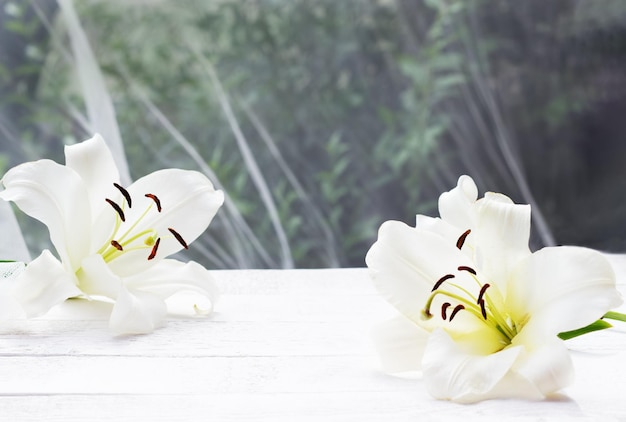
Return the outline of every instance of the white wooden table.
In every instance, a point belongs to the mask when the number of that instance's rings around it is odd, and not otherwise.
[[[0,421],[172,421],[176,420],[247,421],[399,421],[473,419],[482,421],[518,418],[525,420],[546,420],[565,417],[581,420],[626,420],[626,323],[610,331],[595,333],[570,341],[577,377],[576,383],[551,401],[531,402],[509,400],[489,401],[470,406],[432,400],[419,380],[400,379],[381,373],[369,339],[370,326],[394,314],[392,309],[375,293],[365,269],[336,269],[332,270],[284,270],[216,271],[214,275],[223,294],[216,313],[209,318],[171,319],[167,326],[150,335],[115,337],[107,330],[106,307],[88,309],[82,301],[68,301],[41,319],[4,321],[0,329]],[[626,294],[626,259],[614,256],[620,274],[619,289]]]

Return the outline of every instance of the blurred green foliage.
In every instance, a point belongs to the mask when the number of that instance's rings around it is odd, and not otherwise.
[[[600,109],[619,103],[620,68],[626,55],[623,27],[617,17],[626,15],[626,4],[608,0],[602,9],[561,1],[504,2],[481,0],[344,0],[263,0],[217,1],[190,0],[179,2],[76,1],[80,18],[108,83],[134,179],[161,167],[197,168],[196,164],[139,97],[141,92],[197,150],[218,176],[236,206],[270,255],[276,257],[281,246],[225,116],[207,65],[211,66],[225,90],[242,133],[271,191],[297,267],[360,266],[381,222],[393,218],[412,223],[416,213],[435,214],[437,194],[452,187],[460,174],[470,173],[482,187],[509,193],[517,201],[526,202],[502,149],[510,148],[559,242],[610,248],[626,247],[626,240],[603,244],[598,236],[618,224],[626,238],[626,224],[615,214],[610,220],[577,218],[569,209],[584,209],[582,195],[597,191],[594,183],[610,183],[608,173],[618,167],[611,159],[606,170],[597,170],[604,153],[589,161],[589,140],[585,124],[594,125]],[[61,21],[57,20],[55,2],[22,3],[3,0],[2,30],[16,54],[0,56],[0,127],[10,164],[44,156],[62,161],[62,144],[89,137],[80,122],[81,99]],[[229,250],[229,240],[218,223],[209,231],[207,243]],[[260,131],[265,130],[281,157],[269,148]],[[268,265],[253,257],[249,266]],[[607,27],[615,40],[601,38]],[[614,205],[626,212],[626,201]],[[282,157],[290,169],[278,165]]]

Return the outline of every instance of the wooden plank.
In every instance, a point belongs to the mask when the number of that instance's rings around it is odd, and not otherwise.
[[[287,393],[381,391],[420,390],[423,397],[427,396],[420,385],[422,381],[389,376],[378,371],[374,355],[333,355],[255,356],[190,356],[186,357],[85,355],[49,356],[0,356],[0,395],[79,394],[200,394],[215,393]],[[580,399],[587,397],[606,397],[615,401],[614,406],[626,406],[618,388],[626,377],[623,352],[571,352],[577,374],[577,382],[566,390]]]
[[[372,352],[369,342],[369,328],[367,324],[351,322],[218,322],[197,320],[185,321],[170,321],[167,327],[147,336],[112,337],[105,323],[98,321],[48,321],[31,321],[20,333],[3,335],[0,344],[0,356],[100,356],[191,357],[279,356],[315,356],[366,355]]]
[[[93,396],[87,395],[20,397],[0,397],[0,421],[60,421],[64,422],[83,421],[97,422],[115,420],[119,422],[156,421],[185,421],[200,420],[223,421],[352,421],[367,422],[416,421],[425,420],[442,421],[462,419],[466,421],[491,421],[514,420],[520,421],[559,420],[596,421],[599,415],[581,408],[577,403],[564,397],[544,402],[527,402],[514,400],[485,402],[466,406],[420,398],[419,390],[399,392],[318,393],[300,394],[227,394],[219,393],[208,395],[111,395]],[[626,416],[625,410],[608,407],[601,415],[603,420],[617,420]]]
[[[415,388],[415,384],[404,379],[386,376],[375,371],[370,357],[342,356],[238,357],[146,357],[106,356],[12,356],[0,358],[0,394],[38,395],[45,394],[187,394],[228,393],[279,393],[361,391],[383,391],[387,389]]]

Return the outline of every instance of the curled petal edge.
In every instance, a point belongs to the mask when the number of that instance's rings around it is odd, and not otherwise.
[[[215,305],[219,299],[219,292],[209,271],[198,263],[191,261],[186,263],[172,259],[164,259],[145,271],[135,276],[127,278],[125,282],[129,289],[139,291],[148,292],[157,296],[166,301],[169,313],[189,315],[191,310],[195,314],[207,315],[212,312]],[[205,299],[200,304],[199,296]],[[192,293],[183,297],[182,293]],[[184,307],[191,302],[191,307]]]
[[[162,299],[155,295],[150,293],[137,291],[131,291],[121,287],[113,308],[109,322],[109,328],[118,335],[143,334],[151,333],[157,328],[164,326],[167,312],[165,304]]]
[[[424,377],[427,389],[434,398],[464,403],[469,403],[498,398],[516,398],[534,400],[540,400],[569,385],[573,379],[573,367],[565,346],[557,339],[548,339],[539,347],[535,348],[514,344],[498,352],[487,355],[472,355],[463,352],[443,330],[436,330],[430,335],[423,361]]]
[[[39,257],[32,261],[16,279],[13,294],[22,307],[27,317],[34,317],[42,315],[49,311],[54,306],[63,302],[68,298],[81,296],[82,292],[76,285],[76,279],[67,273],[66,269],[62,265],[48,250],[44,250]]]
[[[475,209],[474,205],[478,197],[478,190],[476,185],[472,178],[466,175],[459,177],[458,182],[456,187],[449,191],[441,194],[438,201],[438,206],[440,213],[442,219],[449,223],[461,228],[468,228],[474,226],[475,216]]]
[[[110,270],[100,255],[93,255],[83,260],[83,274],[81,282],[90,295],[110,298],[114,303],[109,322],[110,329],[117,334],[123,335],[130,334],[141,334],[150,333],[165,324],[166,306],[162,299],[151,293],[138,291],[127,286],[125,282]]]

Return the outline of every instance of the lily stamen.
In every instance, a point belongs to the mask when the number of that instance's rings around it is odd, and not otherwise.
[[[150,260],[152,260],[156,255],[160,242],[161,238],[157,238],[155,243],[152,249],[150,254],[147,259]]]
[[[456,247],[460,250],[461,250],[467,237],[471,232],[471,231],[472,230],[468,229],[459,237],[456,243]]]
[[[446,302],[442,305],[441,310],[442,319],[445,320],[446,320],[446,312],[449,306],[451,306],[452,305],[448,302]]]
[[[132,200],[130,195],[128,191],[123,187],[117,183],[113,183],[114,187],[116,187],[124,197],[125,198],[129,208],[132,208]]]
[[[466,271],[474,275],[478,274],[477,273],[474,269],[468,266],[459,266],[457,269],[460,271]]]
[[[485,301],[482,299],[481,298],[478,302],[479,305],[481,310],[482,315],[485,320],[487,320],[487,314],[485,306]]]
[[[483,296],[488,288],[490,287],[490,284],[486,283],[481,287],[481,289],[478,296],[477,303],[481,302],[483,300]]]
[[[156,195],[150,193],[146,193],[148,194],[145,194],[145,197],[152,199],[155,203],[157,207],[157,211],[160,213],[162,209],[161,207],[161,203],[159,199]]]
[[[447,274],[439,279],[434,285],[431,291],[432,292],[436,290],[447,280],[456,277],[452,274]]]
[[[123,240],[135,229],[135,227],[139,224],[152,208],[152,204],[147,207],[140,217],[136,219],[133,223],[119,239],[120,242],[128,243],[133,240],[147,233],[153,232],[152,229],[145,230],[134,236],[127,241]],[[115,232],[117,232],[118,227],[116,227]]]
[[[463,306],[465,305],[459,304],[454,309],[451,315],[450,316],[449,320],[451,323],[454,317],[455,317],[458,312],[466,308]]]
[[[122,245],[118,242],[114,240],[111,240],[110,244],[118,250],[121,251],[123,251],[123,249]]]
[[[187,244],[180,234],[172,228],[168,228],[168,229],[176,239],[186,250],[190,248],[188,246]]]
[[[125,222],[125,216],[123,211],[121,207],[116,203],[110,199],[106,198],[105,197],[105,201],[109,203],[118,214],[122,222]]]

